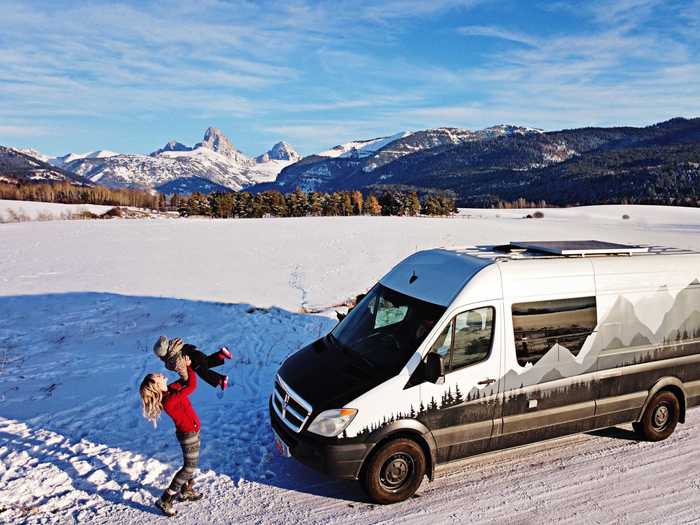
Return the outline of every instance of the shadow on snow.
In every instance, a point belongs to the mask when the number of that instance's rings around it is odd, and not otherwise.
[[[324,316],[295,313],[278,308],[260,309],[248,304],[234,304],[89,292],[0,297],[0,375],[4,376],[0,390],[0,441],[11,451],[22,452],[37,462],[51,464],[70,478],[70,488],[95,494],[109,502],[152,513],[151,501],[127,495],[132,490],[144,490],[155,499],[181,464],[180,449],[167,416],[162,417],[156,430],[141,417],[138,387],[146,372],[166,371],[150,349],[159,334],[181,337],[207,352],[227,343],[235,355],[221,370],[232,378],[232,385],[222,398],[201,380],[192,400],[203,422],[200,478],[210,470],[234,480],[242,479],[294,491],[366,502],[356,483],[331,480],[296,462],[276,456],[266,406],[276,370],[288,355],[328,332],[336,322]],[[92,472],[103,471],[107,478],[98,482],[91,481]],[[79,471],[72,460],[79,456],[89,466]],[[152,473],[152,458],[163,464],[161,472]],[[51,498],[50,494],[31,503],[36,507]]]

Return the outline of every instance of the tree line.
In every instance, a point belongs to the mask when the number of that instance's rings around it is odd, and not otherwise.
[[[84,204],[126,206],[158,210],[177,210],[182,216],[205,216],[224,218],[298,217],[307,216],[348,216],[355,215],[414,216],[419,215],[446,216],[456,212],[455,199],[447,195],[433,194],[419,195],[415,192],[387,190],[377,194],[373,193],[364,194],[359,191],[350,191],[329,193],[315,192],[306,193],[298,188],[292,193],[286,194],[275,191],[269,191],[253,194],[245,191],[233,192],[221,192],[209,194],[195,193],[188,195],[173,194],[169,196],[158,192],[124,188],[118,189],[101,186],[79,186],[66,182],[50,183],[0,183],[0,199],[71,204]]]
[[[35,201],[68,204],[86,204],[135,207],[153,209],[165,209],[167,205],[167,199],[163,194],[133,189],[115,189],[102,186],[80,186],[65,182],[58,182],[54,183],[22,183],[18,184],[0,183],[0,199],[28,201]]]
[[[208,194],[194,193],[189,196],[173,196],[169,203],[184,216],[208,216],[220,218],[300,217],[307,216],[350,216],[355,215],[414,216],[419,215],[446,216],[456,212],[454,198],[442,195],[426,195],[421,197],[415,192],[386,191],[379,194],[371,193],[366,195],[359,191],[353,191],[326,193],[315,192],[306,193],[298,188],[292,193],[286,194],[275,191],[267,191],[255,194],[244,191]]]

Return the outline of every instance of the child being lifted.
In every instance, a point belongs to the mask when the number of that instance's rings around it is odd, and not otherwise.
[[[204,381],[215,388],[219,387],[223,392],[229,385],[228,376],[217,373],[210,369],[223,365],[226,359],[231,359],[232,355],[226,346],[221,347],[217,352],[207,356],[193,345],[185,343],[181,338],[170,339],[161,335],[153,347],[154,352],[164,363],[166,368],[179,374],[184,381],[188,381],[188,366],[185,358],[189,357],[191,369]]]

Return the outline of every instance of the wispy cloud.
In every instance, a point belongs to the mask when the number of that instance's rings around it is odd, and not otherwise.
[[[458,33],[467,36],[489,37],[516,42],[530,46],[533,46],[537,44],[537,39],[529,35],[509,30],[494,26],[464,26],[457,29]]]
[[[48,134],[50,131],[47,127],[34,125],[24,125],[20,124],[14,125],[8,125],[2,124],[0,127],[0,136],[17,136],[22,137],[40,135]]]

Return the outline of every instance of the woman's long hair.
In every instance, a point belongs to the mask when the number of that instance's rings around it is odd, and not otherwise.
[[[148,374],[143,380],[140,386],[140,394],[142,402],[142,408],[143,416],[153,424],[154,428],[157,426],[157,421],[162,409],[162,401],[163,393],[157,385],[153,374]]]

